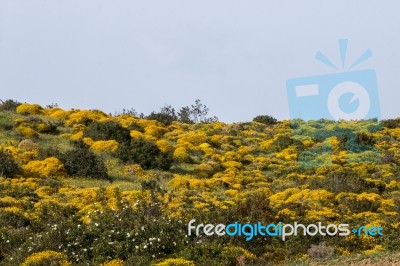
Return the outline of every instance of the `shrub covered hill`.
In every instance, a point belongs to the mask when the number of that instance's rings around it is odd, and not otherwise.
[[[98,110],[63,110],[55,106],[42,107],[38,105],[5,101],[0,106],[0,265],[227,265],[322,264],[383,255],[381,262],[399,259],[400,239],[400,176],[400,119],[355,121],[278,121],[268,116],[259,116],[252,122],[227,124],[206,117],[206,110],[199,102],[192,108],[182,108],[178,114],[168,106],[160,112],[144,116],[131,111],[112,116]],[[349,224],[353,226],[382,226],[384,236],[351,234],[347,236],[291,236],[284,241],[278,237],[256,236],[248,241],[242,236],[188,236],[188,221],[196,219],[195,224],[228,224],[237,221],[243,223],[298,223]]]

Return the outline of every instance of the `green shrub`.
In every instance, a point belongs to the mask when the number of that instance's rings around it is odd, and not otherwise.
[[[400,127],[400,118],[395,118],[397,119],[392,119],[382,120],[382,126],[387,128],[392,129]]]
[[[268,149],[271,152],[278,152],[289,147],[290,146],[296,146],[299,151],[303,151],[305,149],[304,145],[301,141],[294,139],[291,138],[287,136],[279,136],[279,137],[275,139]]]
[[[85,177],[105,179],[109,178],[106,167],[103,161],[94,154],[89,148],[86,144],[81,141],[76,141],[78,142],[74,142],[74,149],[58,155],[66,170],[68,175],[78,177]]]
[[[8,99],[4,101],[0,100],[0,111],[10,111],[15,112],[17,107],[22,104],[17,101],[11,100],[12,99]]]
[[[13,129],[14,123],[12,119],[10,117],[3,114],[0,114],[0,130],[7,130],[5,131],[11,130]]]
[[[167,126],[171,124],[172,122],[177,120],[177,117],[169,114],[158,112],[160,113],[152,112],[151,114],[146,117],[146,119],[151,120],[155,120],[160,122]]]
[[[273,125],[277,124],[278,120],[275,118],[271,116],[267,115],[260,115],[253,118],[253,122],[256,122],[261,123],[267,125]]]
[[[10,177],[14,177],[15,175],[19,173],[20,169],[18,164],[15,161],[11,154],[8,153],[4,151],[0,150],[0,176]]]
[[[86,129],[84,133],[84,137],[89,137],[96,141],[103,140],[115,140],[120,143],[125,142],[130,140],[130,133],[129,129],[125,128],[117,122],[113,121],[108,121],[104,122],[92,121]]]
[[[171,166],[173,161],[171,153],[162,153],[158,147],[152,142],[146,140],[142,138],[133,139],[129,142],[125,142],[121,144],[116,154],[117,157],[122,161],[126,163],[135,163],[140,164],[143,169],[153,169],[157,168],[159,169],[168,170]]]

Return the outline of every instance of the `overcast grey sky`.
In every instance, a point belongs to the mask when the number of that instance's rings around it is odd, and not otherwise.
[[[340,56],[337,41],[341,38],[348,38],[348,62],[354,61],[369,47],[374,56],[352,70],[376,69],[382,117],[398,117],[400,109],[400,1],[341,0],[329,1],[312,0],[306,1],[234,1],[230,0],[214,1],[193,1],[181,0],[157,1],[147,0],[143,1],[123,0],[116,1],[92,0],[0,0],[0,99],[10,98],[44,105],[55,102],[64,108],[96,108],[113,113],[124,108],[133,108],[146,114],[167,104],[177,107],[192,104],[197,97],[210,108],[212,114],[227,122],[238,121],[248,121],[258,114],[269,114],[281,119],[290,117],[285,83],[287,79],[298,77],[329,74],[338,72],[315,60],[314,56],[319,50],[340,66]]]

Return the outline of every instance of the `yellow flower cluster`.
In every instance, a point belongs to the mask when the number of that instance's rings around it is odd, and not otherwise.
[[[62,253],[49,250],[45,250],[47,251],[38,252],[33,254],[26,258],[26,259],[22,264],[22,266],[36,266],[49,265],[68,266],[72,265],[67,259],[66,255],[62,254]]]
[[[119,145],[117,141],[113,140],[109,140],[105,141],[96,141],[92,143],[90,147],[91,147],[92,150],[100,152],[116,152],[118,149]]]
[[[195,266],[194,262],[181,258],[171,258],[163,261],[154,265],[155,266]]]
[[[25,103],[20,105],[16,108],[16,112],[20,114],[25,114],[38,115],[43,113],[43,109],[40,105],[36,104],[31,104]]]
[[[27,176],[40,177],[49,177],[47,176],[56,177],[62,177],[66,176],[66,171],[61,161],[58,159],[54,157],[49,157],[44,160],[40,161],[31,161],[27,164],[23,166],[23,170],[25,171]]]

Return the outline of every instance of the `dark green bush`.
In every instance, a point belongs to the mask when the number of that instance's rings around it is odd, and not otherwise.
[[[115,140],[120,143],[125,142],[130,140],[130,131],[117,122],[113,121],[108,121],[104,122],[92,121],[86,129],[84,133],[85,137],[89,137],[95,140]]]
[[[151,120],[155,120],[160,122],[167,126],[171,124],[172,122],[177,120],[177,117],[170,114],[163,113],[159,112],[160,113],[152,112],[151,114],[146,117],[146,119]]]
[[[109,179],[106,168],[104,162],[93,153],[86,144],[81,141],[77,141],[79,142],[74,142],[74,148],[71,150],[66,152],[59,155],[59,159],[61,160],[65,167],[67,172],[70,176],[81,177],[86,177],[104,179]]]
[[[382,122],[381,122],[383,127],[389,128],[391,129],[395,128],[400,127],[400,118],[395,118],[397,119],[392,119],[382,120]]]
[[[253,118],[253,122],[264,123],[262,124],[269,125],[273,125],[277,124],[278,120],[275,118],[271,116],[267,115],[260,115]]]
[[[133,139],[129,142],[125,142],[121,144],[116,154],[117,157],[122,161],[126,163],[135,163],[140,164],[143,169],[159,169],[168,170],[171,166],[173,161],[171,153],[162,153],[159,149],[154,143],[141,138],[139,139]]]
[[[20,169],[18,164],[15,161],[11,154],[8,153],[4,151],[0,150],[0,176],[10,177],[14,177],[17,173],[18,174]]]
[[[14,125],[14,121],[8,116],[3,114],[0,114],[0,130],[9,130],[13,129]]]
[[[22,104],[17,101],[11,100],[12,99],[8,99],[4,101],[0,100],[0,111],[10,111],[15,112],[17,107]]]
[[[291,138],[287,136],[279,136],[270,146],[268,150],[271,152],[278,152],[289,147],[290,146],[296,146],[299,152],[304,150],[304,145],[301,141],[294,139]]]

